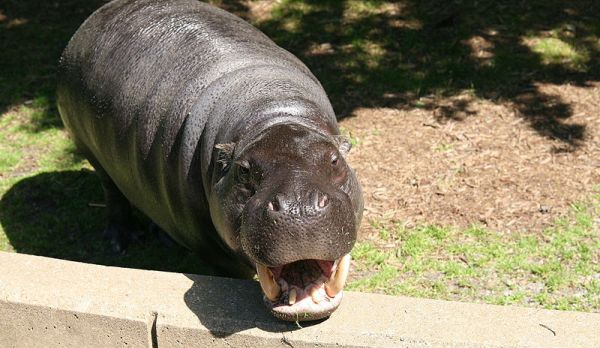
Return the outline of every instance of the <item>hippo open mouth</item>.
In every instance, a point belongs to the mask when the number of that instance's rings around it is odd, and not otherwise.
[[[318,260],[310,259],[297,261],[278,267],[269,267],[257,264],[256,268],[259,280],[264,293],[264,303],[271,311],[273,315],[283,320],[292,321],[304,321],[321,319],[330,315],[339,305],[343,296],[343,289],[348,275],[350,263],[350,255],[348,254],[335,261]]]

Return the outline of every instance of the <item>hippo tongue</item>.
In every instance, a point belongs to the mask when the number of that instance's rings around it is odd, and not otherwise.
[[[303,288],[309,285],[323,275],[328,278],[331,275],[334,262],[330,261],[314,260],[302,260],[271,269],[274,279],[279,279],[283,278],[290,286],[292,285]]]
[[[330,315],[337,307],[341,301],[343,288],[348,274],[350,259],[350,255],[346,255],[337,261],[315,260],[300,260],[283,266],[271,268],[261,265],[257,265],[258,278],[265,295],[265,303],[271,310],[274,315],[281,319],[293,321],[314,320],[323,318]]]

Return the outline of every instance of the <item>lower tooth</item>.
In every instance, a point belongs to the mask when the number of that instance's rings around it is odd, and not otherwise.
[[[337,268],[328,281],[325,285],[325,290],[328,296],[331,298],[335,297],[343,288],[345,284],[348,274],[350,263],[350,255],[348,254],[341,258]]]
[[[297,295],[296,293],[296,289],[292,288],[289,293],[289,305],[292,305],[296,303],[296,299]]]
[[[278,299],[281,292],[281,289],[277,282],[274,280],[272,272],[265,266],[257,264],[257,273],[261,287],[263,291],[269,300],[274,301]]]
[[[310,293],[312,300],[315,304],[319,304],[323,299],[323,297],[318,288],[314,287],[310,290]]]

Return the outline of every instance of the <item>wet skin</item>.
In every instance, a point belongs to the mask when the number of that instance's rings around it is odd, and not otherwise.
[[[103,6],[82,25],[65,49],[59,66],[58,105],[63,121],[81,152],[85,154],[98,173],[104,189],[108,208],[107,233],[116,252],[124,250],[129,239],[127,227],[131,204],[142,211],[177,242],[196,252],[217,268],[230,275],[249,278],[257,271],[268,306],[278,318],[308,320],[328,316],[340,302],[349,260],[345,257],[353,246],[362,215],[362,196],[356,176],[344,159],[351,145],[339,132],[334,112],[319,82],[301,62],[244,21],[215,7],[192,0],[165,2],[157,0],[126,1],[118,0]]]

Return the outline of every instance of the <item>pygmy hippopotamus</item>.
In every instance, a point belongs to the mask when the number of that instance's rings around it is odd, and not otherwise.
[[[107,232],[116,251],[125,248],[128,238],[127,222],[130,218],[130,205],[135,206],[174,239],[229,275],[251,277],[256,272],[264,293],[264,301],[274,315],[285,320],[312,320],[329,316],[340,303],[350,263],[349,254],[355,242],[363,210],[362,194],[355,174],[344,159],[351,147],[348,139],[340,134],[333,109],[320,83],[304,64],[245,21],[223,10],[195,0],[115,0],[101,7],[81,25],[62,54],[59,65],[58,106],[63,121],[79,150],[87,157],[99,176],[105,193],[108,214]]]

